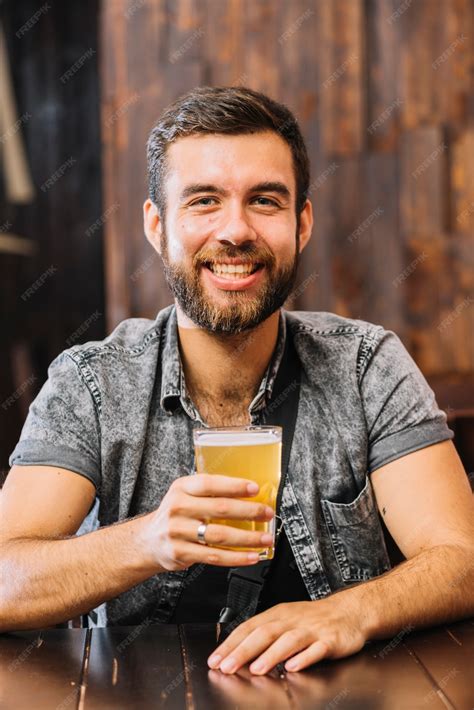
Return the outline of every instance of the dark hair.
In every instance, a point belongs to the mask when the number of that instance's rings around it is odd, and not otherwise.
[[[306,200],[309,187],[310,175],[309,160],[305,144],[295,117],[287,107],[258,92],[244,86],[216,87],[203,86],[195,88],[182,96],[165,109],[159,120],[150,133],[147,144],[147,160],[149,197],[157,207],[163,220],[166,212],[166,201],[164,187],[167,169],[166,160],[166,149],[169,144],[181,137],[196,134],[214,133],[234,135],[255,133],[269,130],[278,133],[288,144],[292,153],[296,185],[296,213],[298,218]]]

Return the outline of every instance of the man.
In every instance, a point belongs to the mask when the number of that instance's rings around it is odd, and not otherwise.
[[[204,523],[211,518],[270,520],[272,511],[247,499],[257,492],[249,479],[194,474],[192,431],[197,426],[262,424],[272,404],[274,383],[288,342],[292,342],[300,361],[301,383],[296,425],[280,510],[283,529],[257,614],[240,624],[213,653],[208,665],[230,674],[251,660],[251,672],[262,674],[283,660],[288,670],[299,670],[325,657],[338,658],[359,651],[368,640],[389,637],[401,630],[469,616],[474,612],[474,560],[473,503],[468,480],[450,438],[452,434],[424,378],[394,333],[379,326],[326,313],[285,311],[282,306],[294,287],[299,256],[311,236],[312,223],[307,152],[295,119],[287,108],[248,88],[199,88],[168,107],[151,133],[148,144],[149,196],[144,205],[145,236],[161,256],[175,304],[159,312],[155,321],[134,318],[122,322],[106,340],[69,348],[52,363],[46,384],[31,407],[18,444],[10,459],[11,469],[1,497],[0,630],[47,626],[89,612],[99,625],[216,620],[226,598],[228,568],[255,565],[258,554],[237,549],[268,544],[260,533]],[[379,516],[408,560],[391,571]]]

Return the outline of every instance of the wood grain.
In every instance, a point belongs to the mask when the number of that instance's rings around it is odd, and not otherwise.
[[[39,710],[48,710],[55,708],[77,707],[81,691],[82,670],[86,636],[87,632],[83,629],[50,629],[39,632],[26,631],[2,634],[0,638],[0,707],[7,709],[35,707]]]
[[[415,631],[408,626],[392,638],[367,643],[361,651],[347,658],[323,660],[300,672],[286,673],[280,665],[265,676],[252,676],[246,666],[233,676],[209,670],[206,659],[216,647],[216,628],[215,624],[151,625],[144,622],[137,626],[100,628],[87,631],[79,629],[60,629],[37,632],[18,632],[0,635],[0,706],[7,709],[34,707],[40,710],[75,707],[85,710],[121,708],[171,708],[191,710],[250,710],[257,707],[263,710],[321,710],[329,708],[385,710],[438,708],[461,709],[473,707],[472,660],[474,649],[474,619],[469,619],[448,625]]]
[[[161,708],[178,709],[185,707],[185,680],[177,626],[168,625],[152,626],[144,624],[138,626],[102,628],[93,629],[86,683],[86,706],[87,710],[110,708],[143,708],[152,706]]]
[[[407,645],[415,654],[435,683],[435,687],[430,694],[429,699],[439,696],[443,696],[457,708],[468,708],[472,706],[473,694],[472,661],[474,657],[474,625],[467,623],[461,623],[446,626],[442,626],[416,633],[407,640]]]
[[[248,85],[286,103],[295,113],[307,142],[312,168],[310,196],[315,214],[315,228],[301,263],[295,293],[285,306],[305,310],[331,310],[348,317],[361,318],[396,330],[427,377],[474,374],[474,339],[472,335],[472,307],[459,312],[460,304],[472,296],[474,215],[473,130],[474,104],[473,45],[474,7],[472,0],[366,0],[296,0],[290,4],[282,0],[183,0],[170,5],[163,0],[140,2],[115,1],[103,4],[102,19],[103,122],[136,94],[138,98],[104,134],[104,203],[121,205],[105,224],[109,329],[128,316],[151,317],[173,300],[162,278],[161,264],[143,237],[141,206],[146,190],[144,145],[149,131],[162,110],[177,96],[196,85]],[[347,240],[379,206],[383,211],[351,241]],[[440,330],[439,324],[453,313],[457,316],[448,329]],[[419,262],[415,261],[425,249],[429,257]]]

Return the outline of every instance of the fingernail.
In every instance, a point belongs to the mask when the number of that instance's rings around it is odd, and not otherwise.
[[[247,485],[247,490],[251,495],[256,494],[259,490],[259,486],[257,483],[253,482]]]
[[[296,669],[297,665],[297,662],[290,660],[285,665],[285,669],[289,670],[293,670]]]
[[[214,668],[218,666],[222,659],[221,655],[216,654],[215,655],[211,655],[208,660],[208,665],[212,668]]]
[[[236,662],[234,658],[232,657],[228,657],[228,658],[224,660],[220,666],[220,670],[224,672],[233,672],[236,666]]]
[[[248,559],[253,561],[259,559],[259,554],[255,552],[249,552],[248,555]]]
[[[261,536],[261,543],[265,545],[266,544],[271,544],[273,541],[273,536],[270,534],[266,533]]]
[[[257,661],[250,666],[250,671],[253,672],[259,672],[263,670],[264,669],[264,665],[261,661]]]
[[[274,515],[274,510],[271,508],[267,506],[265,511],[267,518],[268,516],[273,517]]]

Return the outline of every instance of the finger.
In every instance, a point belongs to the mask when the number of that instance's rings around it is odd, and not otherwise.
[[[211,523],[209,523],[206,528],[204,539],[207,545],[212,546],[243,547],[253,547],[258,548],[267,547],[273,543],[273,535],[269,533],[254,531],[246,531],[235,527]],[[181,518],[173,521],[173,526],[172,531],[173,537],[193,542],[197,542],[197,531],[200,521],[185,518]]]
[[[259,675],[265,674],[279,663],[308,647],[311,643],[311,636],[308,630],[303,628],[295,628],[287,631],[278,637],[274,643],[270,646],[254,661],[250,667],[250,671]]]
[[[270,506],[260,503],[218,497],[217,498],[190,496],[184,496],[177,504],[178,508],[174,509],[175,514],[181,514],[187,517],[207,519],[227,520],[268,521],[274,517],[274,511]]]
[[[225,673],[233,673],[246,663],[253,659],[267,649],[279,636],[281,632],[281,622],[272,622],[253,630],[246,638],[241,641],[239,645],[230,652],[230,654],[223,658],[219,665],[220,670]]]
[[[180,479],[183,490],[194,496],[216,496],[239,497],[247,497],[254,496],[258,493],[259,485],[250,479],[233,477],[219,474],[196,474],[184,477]]]
[[[285,670],[293,672],[307,667],[329,656],[330,652],[328,644],[320,640],[318,640],[299,653],[298,653],[285,663]]]
[[[202,545],[197,543],[180,542],[179,559],[172,560],[186,565],[195,564],[208,564],[227,567],[247,566],[259,561],[258,552],[236,551],[225,550]]]
[[[280,604],[275,606],[262,612],[239,624],[215,650],[208,659],[208,663],[211,668],[217,668],[222,660],[227,656],[232,654],[232,651],[246,638],[251,634],[253,630],[260,628],[263,624],[279,620],[278,615],[274,615]]]

